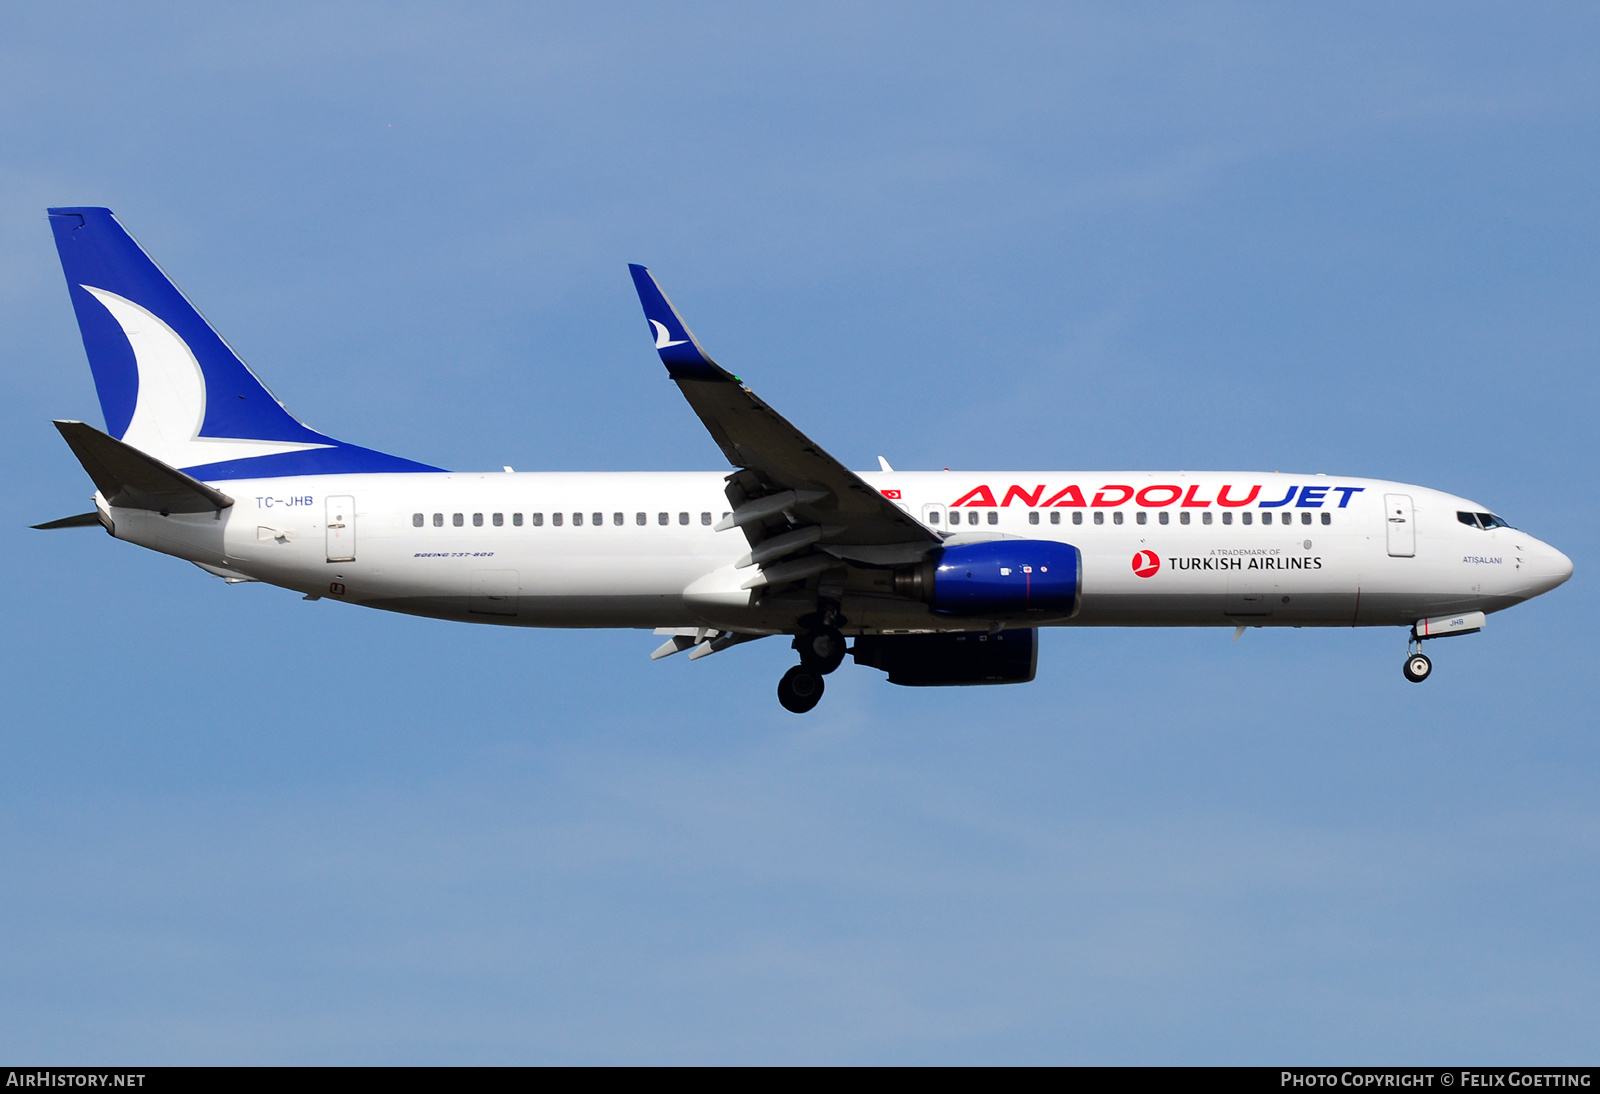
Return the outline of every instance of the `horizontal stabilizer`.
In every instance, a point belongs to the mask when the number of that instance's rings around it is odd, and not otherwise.
[[[101,527],[101,521],[97,511],[90,512],[58,519],[30,527],[37,530],[51,530],[65,528],[90,527]]]
[[[56,420],[55,425],[108,503],[114,507],[140,509],[163,513],[190,513],[219,512],[233,504],[233,498],[82,422]]]

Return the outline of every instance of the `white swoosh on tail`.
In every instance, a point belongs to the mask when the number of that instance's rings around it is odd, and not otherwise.
[[[230,460],[333,446],[327,444],[199,437],[207,403],[204,373],[187,343],[155,315],[139,305],[106,290],[86,285],[81,286],[103,304],[122,328],[135,354],[139,382],[134,412],[121,440],[174,467],[183,468]]]

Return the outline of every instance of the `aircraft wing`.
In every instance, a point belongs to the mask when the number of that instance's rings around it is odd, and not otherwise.
[[[763,564],[795,554],[813,544],[830,555],[870,564],[889,565],[917,560],[942,540],[825,451],[751,391],[739,379],[715,363],[696,340],[646,267],[630,264],[630,270],[658,352],[669,373],[729,461],[742,470],[729,477],[728,495],[734,511],[719,527],[742,526],[752,545],[753,564]],[[790,562],[790,570],[805,569],[798,562]]]

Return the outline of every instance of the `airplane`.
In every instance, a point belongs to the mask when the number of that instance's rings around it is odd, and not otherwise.
[[[895,472],[881,456],[879,471],[851,472],[710,357],[645,266],[629,267],[659,359],[733,470],[695,473],[455,472],[361,447],[313,430],[291,415],[104,207],[47,210],[104,416],[105,430],[71,419],[53,423],[94,483],[94,510],[34,528],[102,527],[113,537],[186,560],[229,583],[260,581],[319,598],[446,620],[522,627],[651,629],[666,640],[650,656],[701,658],[760,637],[788,636],[799,660],[778,682],[778,701],[795,714],[812,710],[847,655],[904,686],[1012,685],[1036,678],[1039,628],[1148,626],[1253,627],[1408,627],[1404,678],[1421,683],[1433,669],[1422,643],[1482,630],[1487,616],[1553,589],[1571,577],[1572,561],[1479,503],[1420,485],[1318,474],[1156,471]]]

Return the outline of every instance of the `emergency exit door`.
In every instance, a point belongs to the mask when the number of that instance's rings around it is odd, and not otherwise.
[[[350,496],[331,496],[326,499],[326,557],[328,562],[342,562],[355,560],[355,520],[354,499]]]
[[[1385,496],[1387,551],[1391,557],[1415,557],[1415,530],[1412,500],[1408,495],[1389,494]]]

